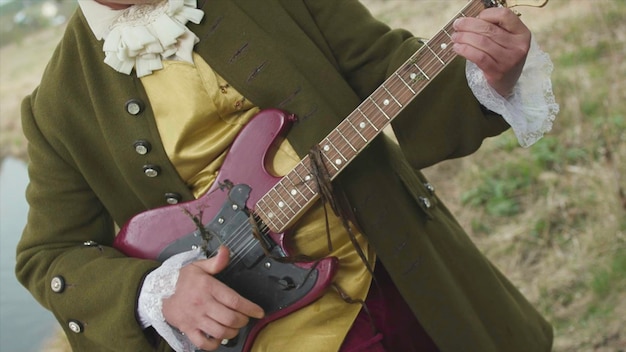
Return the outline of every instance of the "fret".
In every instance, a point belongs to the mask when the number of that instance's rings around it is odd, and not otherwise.
[[[332,158],[328,153],[331,149],[330,145],[328,144],[333,145],[332,144],[328,138],[328,137],[324,140],[328,143],[324,145],[323,145],[321,149],[322,153],[321,153],[324,158],[330,166],[331,165],[335,170],[335,171],[339,170],[338,164],[337,166],[334,160],[338,160],[337,159],[333,160],[333,156]],[[336,150],[336,148],[332,147]]]
[[[298,204],[300,203],[295,199],[294,193],[293,195],[289,190],[283,183],[284,180],[285,182],[285,178],[284,178],[277,184],[279,185],[283,188],[284,192],[288,195],[295,204],[293,204],[294,206]],[[287,200],[284,201],[287,206],[292,212],[296,213],[290,204],[290,201],[286,201]]]
[[[260,217],[262,217],[265,223],[272,228],[276,229],[285,227],[287,224],[282,221],[276,215],[276,214],[270,210],[274,208],[268,204],[267,198],[267,194],[257,202],[257,209],[255,209]],[[263,211],[263,207],[269,210],[268,212]]]
[[[341,123],[329,136],[337,150],[338,155],[340,155],[343,160],[342,164],[346,164],[350,162],[353,157],[357,154],[359,149],[350,141],[349,136],[343,133]]]
[[[364,142],[368,142],[368,138],[367,140],[353,124],[349,118],[348,117],[347,121],[350,125],[357,133],[362,139]]]
[[[382,87],[390,97],[394,100],[397,105],[401,108],[403,107],[403,104],[400,103],[393,94],[389,91],[385,85],[382,86]]]
[[[391,119],[381,107],[376,102],[373,98],[369,97],[371,98],[369,98],[379,111],[384,115],[387,120],[391,120]]]
[[[302,201],[306,201],[306,199],[304,196],[291,179],[289,175],[287,175],[286,178],[290,185],[289,189],[287,190],[291,198],[297,203],[301,203]],[[297,197],[298,196],[302,199],[298,199]]]
[[[330,135],[324,140],[328,141],[328,144],[323,147],[323,151],[325,152],[329,152],[330,150],[330,145],[335,150],[336,154],[337,155],[333,155],[330,159],[332,159],[334,165],[339,166],[345,161],[347,161],[347,160],[340,150],[336,147],[335,143],[333,143],[331,139],[334,134],[334,133]]]
[[[338,134],[346,143],[352,150],[352,151],[357,152],[357,150],[352,144],[341,131],[338,131]],[[341,126],[342,125],[338,126],[341,127]]]
[[[343,161],[347,161],[349,160],[345,157],[344,152],[337,148],[337,144],[341,145],[344,143],[339,143],[340,141],[337,143],[332,143],[331,141],[331,144],[336,151],[339,157],[340,156],[343,160]],[[337,133],[336,132],[331,134],[331,140],[335,140],[338,138],[332,138],[332,136],[335,136],[339,134]]]
[[[274,208],[278,208],[278,209],[282,215],[283,216],[287,219],[289,218],[289,214],[286,213],[285,205],[286,205],[285,201],[283,199],[276,188],[274,188],[270,191],[274,194],[275,197],[270,198],[271,200],[274,204]]]
[[[317,194],[317,191],[310,187],[309,183],[312,179],[312,175],[309,169],[304,166],[304,162],[309,161],[308,157],[306,157],[296,166],[295,171],[295,175],[301,180],[300,184],[304,185],[310,194],[310,196],[305,196],[305,198],[309,200],[312,199],[315,194]],[[303,178],[302,173],[303,172],[299,172],[298,169],[304,169],[305,173],[304,171],[305,176]]]
[[[378,122],[377,126],[382,130],[387,124],[390,121],[402,110],[403,104],[398,101],[393,94],[386,89],[379,89],[370,96],[374,99],[375,105],[380,111],[383,115],[385,119],[382,119],[375,121]],[[393,79],[380,87],[383,88],[387,85],[391,88],[393,88],[391,82]],[[401,99],[401,91],[398,95]],[[411,94],[410,97],[414,97]]]
[[[369,124],[372,128],[373,127],[376,132],[380,131],[379,130],[376,126],[376,125],[371,122],[369,118],[365,115],[361,109],[362,108],[357,108],[357,110],[365,119]],[[359,125],[360,128],[363,129],[366,127],[363,121]]]
[[[282,180],[289,183],[289,187],[285,187],[289,194],[296,204],[302,204],[307,203],[308,199],[302,192],[299,186],[299,183],[294,182],[292,179],[296,175],[292,174],[287,174]]]
[[[432,49],[428,44],[429,43],[425,43],[424,46],[429,50],[430,50],[431,54],[432,52],[434,56],[439,60],[442,65],[445,65],[445,63]]]
[[[416,93],[411,87],[402,77],[398,72],[395,72],[394,75],[398,77],[406,87],[407,88],[408,88],[414,96]]]
[[[429,76],[425,73],[419,65],[415,64],[413,64],[418,70],[420,72],[421,76],[422,77],[428,81],[430,81],[431,80]],[[420,81],[421,80],[417,78],[420,77],[415,74],[415,73],[412,73],[410,76],[411,79]]]
[[[456,55],[453,51],[452,48],[449,35],[444,29],[437,34],[431,41],[436,44],[435,48],[439,48],[438,55],[441,59],[447,63],[451,61]]]

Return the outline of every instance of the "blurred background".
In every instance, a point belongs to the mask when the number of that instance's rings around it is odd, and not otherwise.
[[[544,51],[549,53],[555,66],[552,78],[554,92],[561,109],[551,133],[529,149],[520,148],[512,132],[487,140],[479,152],[466,158],[448,161],[425,170],[437,191],[483,251],[520,289],[553,324],[555,329],[555,351],[626,351],[626,0],[551,0],[545,8],[516,8]],[[27,183],[25,142],[21,132],[19,110],[21,99],[36,87],[47,62],[63,32],[66,21],[77,6],[75,0],[0,0],[0,352],[68,351],[52,315],[39,306],[14,279],[15,247],[25,222],[27,207],[23,194]],[[466,4],[468,0],[362,0],[377,17],[395,27],[403,27],[426,39],[435,33]]]

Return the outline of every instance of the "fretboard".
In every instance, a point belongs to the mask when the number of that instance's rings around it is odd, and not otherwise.
[[[333,179],[377,136],[388,126],[391,121],[457,56],[452,49],[451,37],[453,21],[461,17],[475,17],[485,8],[490,1],[480,0],[470,0],[470,2],[435,35],[429,40],[382,84],[318,144],[322,154],[326,168]],[[254,211],[273,232],[278,233],[285,231],[319,196],[316,181],[311,171],[311,159],[307,155],[300,162],[257,202]]]

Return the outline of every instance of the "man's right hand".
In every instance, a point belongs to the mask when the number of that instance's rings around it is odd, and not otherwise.
[[[259,319],[265,316],[262,308],[241,296],[236,292],[212,276],[227,267],[229,260],[229,250],[222,246],[215,257],[208,259],[197,261],[183,267],[180,271],[174,295],[164,299],[162,311],[166,321],[186,335],[197,347],[208,351],[217,349],[223,339],[231,339],[238,335],[239,329],[247,325],[250,317]]]

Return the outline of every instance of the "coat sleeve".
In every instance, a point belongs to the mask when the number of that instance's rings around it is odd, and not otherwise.
[[[16,274],[19,280],[45,308],[51,310],[65,331],[72,348],[77,351],[144,351],[153,350],[135,317],[136,298],[144,275],[159,264],[155,262],[130,258],[110,247],[114,236],[114,224],[107,212],[69,157],[69,153],[56,138],[52,128],[54,121],[46,121],[47,115],[37,116],[32,107],[36,98],[35,94],[25,99],[22,106],[22,121],[24,133],[28,140],[29,172],[30,181],[26,194],[30,207],[27,224],[17,248]]]
[[[501,117],[482,108],[469,89],[465,76],[465,59],[457,58],[412,101],[392,123],[395,134],[405,156],[413,168],[420,169],[444,160],[468,155],[477,149],[485,138],[499,134],[509,127]],[[305,0],[327,42],[342,73],[359,96],[364,99],[411,56],[421,45],[420,40],[404,30],[392,29],[373,18],[369,11],[357,0]],[[417,6],[408,2],[407,6]]]

